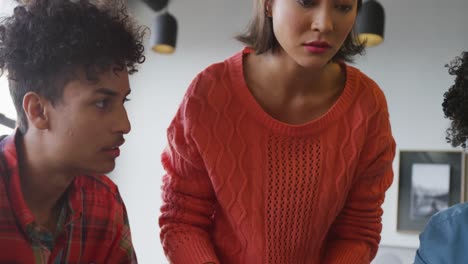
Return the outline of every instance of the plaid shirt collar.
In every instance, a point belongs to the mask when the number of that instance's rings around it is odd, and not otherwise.
[[[29,235],[32,240],[36,235],[33,234],[37,228],[33,214],[25,202],[21,188],[18,162],[17,141],[21,135],[18,129],[13,134],[7,137],[0,142],[0,151],[3,151],[3,157],[5,160],[0,160],[0,169],[7,172],[3,174],[6,176],[5,181],[7,188],[7,194],[16,218],[23,232]],[[82,190],[79,181],[75,180],[67,191],[68,199],[68,215],[65,226],[81,218],[83,209]]]

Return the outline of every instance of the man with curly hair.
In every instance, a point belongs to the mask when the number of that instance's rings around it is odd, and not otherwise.
[[[420,246],[416,253],[415,264],[448,264],[467,263],[468,255],[468,203],[463,203],[451,207],[432,216],[420,236]],[[456,76],[455,82],[444,95],[443,110],[446,118],[451,119],[451,127],[447,129],[447,142],[452,144],[453,147],[462,146],[466,151],[468,136],[468,52],[464,52],[459,56],[449,65],[449,74]]]
[[[144,30],[132,23],[123,4],[112,8],[99,8],[85,0],[36,0],[18,5],[11,16],[0,21],[0,72],[7,74],[10,92],[17,112],[17,127],[13,134],[0,140],[0,263],[136,263],[125,206],[116,186],[104,174],[113,170],[126,134],[131,130],[124,104],[130,91],[128,75],[136,72],[136,65],[144,61],[142,40]]]

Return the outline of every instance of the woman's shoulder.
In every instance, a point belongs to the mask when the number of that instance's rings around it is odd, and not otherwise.
[[[375,103],[380,105],[382,104],[387,105],[386,100],[385,94],[377,82],[372,78],[362,71],[355,67],[350,65],[346,65],[347,73],[347,80],[349,86],[355,91],[357,96],[363,99],[362,101],[370,103]]]
[[[241,79],[243,75],[242,70],[242,51],[241,51],[222,61],[217,62],[210,65],[196,75],[189,87],[186,94],[186,99],[194,97],[201,99],[205,98],[215,90],[220,91],[221,86],[235,86],[241,83]]]
[[[380,87],[375,80],[359,69],[353,66],[346,64],[347,76],[347,78],[351,78],[350,79],[355,82],[353,84],[358,86],[362,88],[374,90],[381,90]]]
[[[242,72],[242,65],[243,51],[240,51],[225,59],[226,60],[216,62],[208,66],[196,76],[202,78],[208,80],[214,81],[224,79],[228,76]]]

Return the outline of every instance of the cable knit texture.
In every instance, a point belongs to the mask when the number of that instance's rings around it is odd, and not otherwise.
[[[337,101],[322,117],[302,125],[289,125],[274,119],[261,108],[246,86],[242,67],[244,55],[250,51],[246,49],[223,62],[210,66],[196,77],[189,88],[179,109],[168,130],[168,145],[161,158],[167,174],[163,178],[163,204],[159,221],[163,247],[169,261],[176,264],[199,264],[203,263],[244,264],[269,263],[273,264],[328,263],[369,263],[375,256],[380,238],[382,208],[385,192],[393,180],[392,163],[395,152],[395,144],[391,132],[385,96],[374,82],[354,67],[344,65],[347,77],[345,88]]]

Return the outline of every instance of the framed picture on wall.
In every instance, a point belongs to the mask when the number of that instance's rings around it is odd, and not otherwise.
[[[464,201],[465,171],[465,155],[463,151],[404,151],[400,151],[399,172],[398,208],[397,223],[397,231],[404,231],[420,233],[424,228],[427,222],[432,215],[453,205]]]

